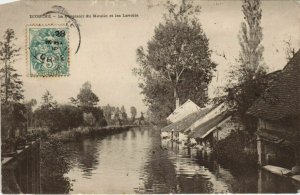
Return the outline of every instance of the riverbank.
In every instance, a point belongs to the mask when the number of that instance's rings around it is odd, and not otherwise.
[[[49,135],[50,137],[54,139],[65,143],[66,142],[70,142],[75,141],[81,138],[92,136],[103,136],[115,134],[120,133],[126,131],[128,131],[130,128],[137,127],[136,125],[126,125],[122,126],[116,126],[96,127],[80,127],[69,130],[62,131],[52,134]]]
[[[46,130],[37,130],[41,138],[41,185],[43,193],[50,194],[54,193],[59,194],[63,194],[68,193],[72,189],[71,180],[65,175],[71,167],[70,160],[70,148],[67,147],[67,144],[75,144],[79,143],[84,139],[91,137],[103,137],[128,131],[131,127],[132,128],[137,126],[128,125],[126,126],[117,126],[95,127],[80,127],[54,133],[50,133]]]

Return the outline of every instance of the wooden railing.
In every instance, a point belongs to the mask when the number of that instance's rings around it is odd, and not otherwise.
[[[1,162],[2,166],[2,193],[24,193],[29,194],[27,193],[34,194],[41,193],[41,189],[40,158],[40,140],[35,141],[31,142],[31,144],[25,146],[25,148],[17,151],[15,155],[11,157],[4,157]]]

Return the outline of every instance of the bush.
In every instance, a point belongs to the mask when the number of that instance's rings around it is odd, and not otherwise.
[[[257,153],[254,147],[250,146],[251,149],[245,150],[245,148],[249,147],[251,141],[255,140],[253,136],[251,136],[245,132],[243,131],[233,131],[229,136],[224,139],[219,141],[216,145],[215,150],[214,148],[214,153],[220,161],[225,160],[225,161],[229,161],[233,163],[255,165],[257,164]]]
[[[60,105],[60,106],[49,109],[48,107],[43,106],[36,110],[34,114],[35,114],[35,118],[38,126],[41,127],[45,127],[49,128],[50,132],[55,132],[73,128],[75,128],[83,124],[83,115],[82,111],[78,108],[74,106],[68,105]]]
[[[41,181],[42,189],[43,193],[57,193],[61,194],[70,192],[71,186],[69,179],[66,177],[64,177],[64,174],[67,173],[70,168],[70,163],[68,157],[68,153],[62,143],[56,139],[51,138],[47,139],[43,139],[41,145]]]

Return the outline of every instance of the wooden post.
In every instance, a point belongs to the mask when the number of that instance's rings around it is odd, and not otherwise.
[[[258,163],[261,167],[263,165],[262,158],[263,153],[262,155],[263,152],[262,149],[262,145],[261,140],[259,136],[257,136],[257,145],[258,159]]]

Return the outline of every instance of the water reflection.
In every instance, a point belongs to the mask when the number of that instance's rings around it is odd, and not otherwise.
[[[98,158],[99,156],[99,147],[101,147],[99,144],[97,139],[85,139],[77,143],[71,143],[69,146],[69,150],[72,154],[72,158],[71,158],[73,167],[74,166],[76,166],[81,170],[83,179],[84,178],[91,178],[92,174],[93,174],[93,170],[97,169],[100,159]]]
[[[186,148],[182,144],[177,144],[160,139],[159,131],[154,129],[140,128],[136,128],[123,133],[102,138],[91,138],[80,141],[78,143],[68,144],[72,154],[72,168],[67,175],[73,182],[73,193],[229,193],[234,193],[297,192],[296,188],[291,181],[284,178],[275,176],[267,172],[261,171],[247,167],[233,167],[221,165],[211,156],[204,152]]]

